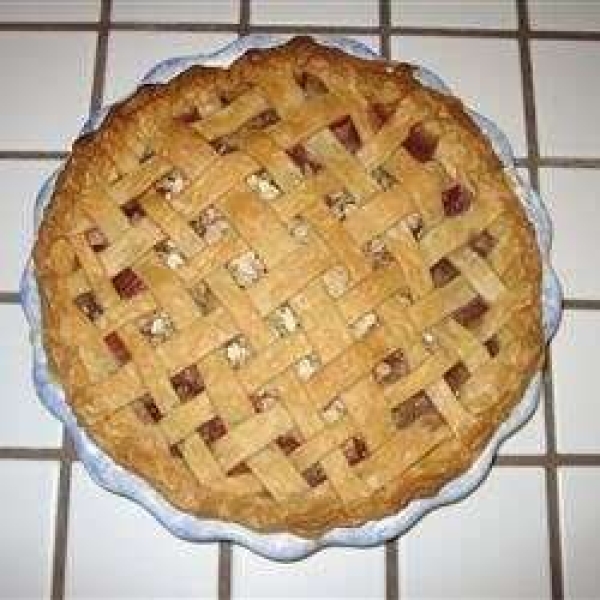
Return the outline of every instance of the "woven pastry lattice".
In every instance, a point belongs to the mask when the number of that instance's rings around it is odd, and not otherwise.
[[[236,520],[262,530],[285,529],[310,534],[391,513],[412,498],[432,492],[467,466],[518,398],[540,361],[539,261],[533,235],[496,157],[455,100],[421,88],[407,66],[364,61],[298,39],[282,48],[247,54],[228,70],[195,67],[164,86],[148,87],[112,112],[98,133],[78,141],[45,216],[36,246],[35,262],[43,300],[46,346],[53,365],[81,422],[115,459],[146,477],[174,504],[191,512]]]

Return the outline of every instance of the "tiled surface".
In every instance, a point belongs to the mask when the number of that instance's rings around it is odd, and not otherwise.
[[[228,23],[237,22],[239,18],[239,4],[237,0],[220,0],[216,2],[209,0],[175,0],[170,2],[151,0],[113,0],[111,16],[114,22],[154,22],[177,23],[194,23],[206,21]]]
[[[132,92],[137,86],[139,82],[157,63],[172,57],[203,53],[208,53],[234,40],[237,36],[226,33],[184,33],[162,32],[129,32],[117,31],[110,34],[108,46],[107,66],[104,90],[104,102],[109,103],[121,99]]]
[[[374,0],[347,0],[342,4],[337,0],[322,0],[318,2],[307,2],[303,0],[254,0],[251,4],[251,22],[258,24],[283,25],[298,25],[302,24],[311,25],[360,26],[373,26],[378,24],[378,2]]]
[[[25,261],[30,249],[33,226],[33,211],[34,201],[40,187],[59,164],[55,161],[30,161],[0,160],[0,179],[3,183],[3,197],[0,203],[0,223],[4,224],[0,238],[0,256],[2,256],[2,267],[0,271],[0,290],[7,290],[16,291],[19,286],[19,282]]]
[[[4,460],[0,462],[0,479],[3,483],[0,499],[0,599],[7,600],[49,598],[51,587],[54,528],[54,518],[56,507],[56,491],[58,476],[58,463],[41,463]]]
[[[507,29],[514,29],[517,23],[515,2],[510,0],[391,0],[392,21],[394,25],[409,27]]]
[[[500,451],[500,455],[540,455],[545,453],[546,449],[544,395],[542,392],[538,407],[535,413],[527,423],[516,433],[504,442]]]
[[[0,411],[5,417],[0,420],[0,447],[60,447],[62,429],[59,424],[42,406],[36,396],[31,378],[31,352],[26,323],[20,307],[14,305],[0,304],[0,354],[2,365],[0,383]]]
[[[597,267],[597,250],[600,237],[600,220],[598,216],[598,189],[600,189],[600,170],[588,169],[542,169],[540,175],[541,188],[555,226],[554,231],[553,252],[554,262],[568,295],[577,298],[600,298],[600,271]]]
[[[600,415],[595,397],[596,341],[600,336],[600,282],[595,261],[600,211],[596,192],[600,183],[600,144],[597,124],[600,11],[597,1],[427,0],[389,0],[306,2],[299,0],[247,0],[154,2],[150,0],[21,1],[0,0],[0,63],[7,82],[0,95],[0,175],[3,180],[0,219],[0,412],[11,417],[0,419],[0,600],[48,598],[86,600],[93,598],[375,598],[600,598],[597,570],[597,499],[600,493]],[[191,545],[171,537],[141,509],[96,487],[76,463],[71,480],[65,479],[57,512],[58,457],[68,465],[68,453],[60,449],[61,429],[35,401],[30,380],[30,351],[14,294],[30,236],[33,199],[39,183],[57,162],[37,159],[67,148],[89,112],[95,64],[101,67],[95,88],[108,103],[132,91],[141,76],[159,60],[177,55],[211,51],[246,31],[302,32],[304,25],[326,32],[357,37],[373,47],[391,48],[394,57],[433,67],[472,107],[493,118],[507,133],[518,156],[527,156],[524,102],[537,117],[526,125],[540,144],[530,146],[532,182],[539,181],[555,223],[555,261],[563,279],[570,306],[552,353],[548,394],[529,423],[505,444],[489,479],[470,499],[430,515],[399,543],[399,561],[383,549],[327,551],[301,563],[274,564],[234,547],[229,571],[226,550],[219,555],[217,545]],[[516,26],[529,14],[532,30],[518,38]],[[98,22],[102,2],[113,23]],[[524,74],[530,48],[533,83]],[[380,16],[390,29],[379,29]]]
[[[0,32],[0,71],[5,74],[19,74],[10,78],[10,85],[4,85],[0,97],[0,150],[61,150],[66,149],[85,121],[88,114],[94,62],[96,35],[91,32]]]
[[[551,0],[529,0],[529,11],[532,27],[537,29],[550,30],[591,31],[600,31],[600,3],[594,0],[573,0],[569,2],[558,2]]]
[[[233,582],[232,597],[236,599],[297,598],[383,598],[384,590],[384,558],[383,547],[371,549],[358,550],[336,549],[326,550],[303,561],[292,563],[279,563],[266,560],[243,549],[235,549],[233,556]]]
[[[600,43],[588,41],[554,41],[540,40],[532,42],[532,51],[535,94],[539,131],[540,149],[543,155],[574,156],[600,156],[600,138],[597,134],[598,108],[600,101],[600,80],[597,76],[598,66],[600,59]]]
[[[512,144],[516,157],[525,155],[525,133],[519,55],[516,41],[512,40],[410,36],[395,36],[392,40],[392,57],[398,60],[416,63],[432,70],[441,76],[445,81],[464,101],[469,107],[493,119],[507,135]],[[473,56],[477,56],[477,61],[472,60]]]
[[[542,469],[504,469],[495,471],[474,495],[461,503],[433,513],[399,542],[399,553],[402,597],[417,598],[547,598],[550,594],[548,562],[544,475]]]
[[[91,480],[81,465],[76,465],[73,473],[67,560],[66,597],[75,599],[98,598],[141,598],[145,600],[171,598],[212,598],[216,597],[217,549],[216,544],[202,545],[189,544],[176,538],[157,525],[153,518],[136,505],[98,488]]]
[[[566,452],[600,452],[600,404],[598,400],[598,341],[600,337],[600,311],[565,311],[561,328],[553,347],[554,357],[554,383],[557,418],[557,436],[559,449]]]
[[[600,586],[598,574],[598,557],[600,553],[600,538],[598,534],[598,498],[600,498],[600,468],[567,468],[560,471],[560,488],[562,501],[561,514],[565,540],[563,549],[565,578],[565,597],[576,599],[592,599],[600,597]]]
[[[99,18],[101,0],[2,0],[0,8],[0,22],[93,22]]]

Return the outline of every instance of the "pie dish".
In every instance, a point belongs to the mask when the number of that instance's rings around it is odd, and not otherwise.
[[[225,72],[195,67],[163,86],[147,87],[111,111],[98,131],[80,139],[58,180],[39,231],[33,257],[42,303],[44,344],[51,366],[81,424],[101,448],[122,465],[141,476],[183,512],[240,523],[259,531],[287,531],[310,537],[391,514],[415,498],[429,496],[471,465],[518,400],[542,361],[541,262],[533,231],[493,149],[456,100],[421,86],[408,65],[362,61],[302,38],[279,48],[245,55]]]

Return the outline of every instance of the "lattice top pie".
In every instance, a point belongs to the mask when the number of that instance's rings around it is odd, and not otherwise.
[[[227,69],[194,67],[165,85],[146,86],[112,110],[99,131],[76,141],[39,230],[34,259],[42,297],[46,348],[52,367],[82,425],[113,459],[145,478],[175,506],[190,513],[239,522],[261,531],[285,530],[309,536],[393,513],[412,499],[428,495],[469,466],[520,396],[543,356],[540,308],[540,262],[533,232],[497,157],[457,100],[421,87],[407,64],[359,60],[301,37],[277,49],[249,52]]]

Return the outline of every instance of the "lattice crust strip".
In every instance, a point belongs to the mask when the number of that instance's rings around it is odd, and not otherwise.
[[[265,530],[286,529],[309,535],[392,512],[411,499],[431,492],[468,465],[519,396],[541,357],[539,305],[540,269],[533,235],[497,159],[456,100],[420,88],[407,65],[360,61],[301,38],[275,50],[249,53],[226,71],[195,67],[164,86],[145,89],[112,112],[99,132],[77,142],[44,219],[34,256],[43,296],[47,351],[81,422],[114,458],[146,477],[175,504],[196,514],[219,516]]]

